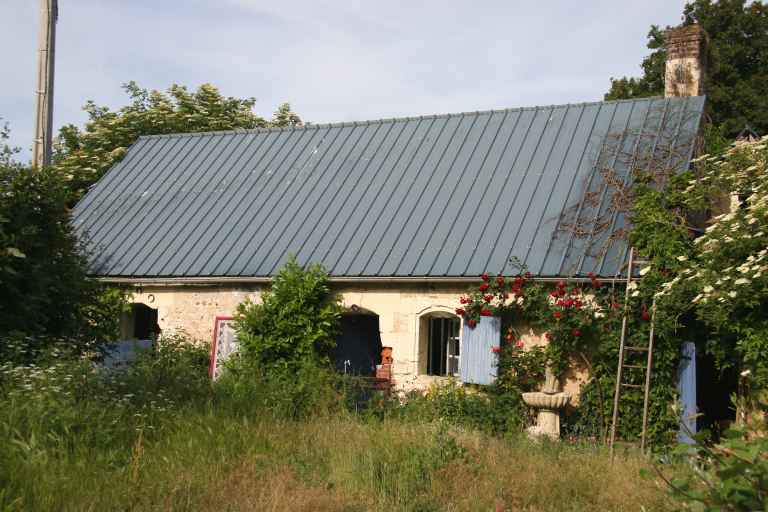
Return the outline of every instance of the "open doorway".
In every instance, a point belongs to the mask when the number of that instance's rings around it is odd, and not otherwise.
[[[715,440],[719,439],[721,433],[725,431],[736,419],[736,412],[731,397],[738,390],[738,374],[735,368],[730,368],[719,370],[712,355],[700,353],[697,357],[696,382],[696,394],[697,410],[701,415],[697,420],[697,430],[705,429],[711,432]]]
[[[382,344],[379,326],[379,317],[374,313],[357,308],[356,310],[342,315],[340,322],[340,330],[336,340],[336,346],[333,353],[333,358],[336,369],[342,373],[363,376],[375,376],[376,367],[381,361]]]

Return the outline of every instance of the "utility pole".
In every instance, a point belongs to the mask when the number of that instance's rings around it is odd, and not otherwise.
[[[38,66],[36,100],[35,131],[33,146],[32,162],[34,167],[40,168],[50,165],[52,150],[52,135],[54,80],[55,46],[56,25],[58,14],[58,0],[40,0],[40,19],[38,45]]]

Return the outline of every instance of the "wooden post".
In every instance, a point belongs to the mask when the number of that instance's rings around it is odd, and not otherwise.
[[[35,129],[32,158],[33,166],[39,169],[51,164],[54,81],[55,41],[56,24],[58,13],[57,0],[40,0],[40,19],[38,43],[38,62],[36,100]]]

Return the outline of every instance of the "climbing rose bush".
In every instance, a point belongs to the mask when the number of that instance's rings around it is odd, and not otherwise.
[[[618,299],[617,289],[605,286],[596,276],[589,274],[589,283],[578,283],[561,280],[553,285],[534,280],[529,272],[508,278],[486,274],[481,275],[481,285],[459,298],[460,306],[455,313],[462,317],[470,328],[475,328],[481,317],[500,316],[506,327],[504,341],[515,349],[522,349],[522,344],[512,325],[521,322],[544,334],[548,341],[546,349],[546,359],[556,372],[563,372],[567,366],[569,358],[580,352],[587,352],[602,332],[607,331],[620,315],[622,306]]]

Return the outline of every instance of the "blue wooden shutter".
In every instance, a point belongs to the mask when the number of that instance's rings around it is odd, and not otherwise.
[[[489,385],[495,381],[497,374],[497,367],[498,355],[491,350],[500,346],[501,332],[501,319],[494,317],[482,317],[475,328],[470,328],[465,321],[463,326],[460,356],[460,381],[467,383]]]
[[[697,423],[696,419],[697,407],[696,380],[696,351],[695,344],[691,342],[685,342],[682,346],[682,350],[681,359],[678,371],[678,390],[682,407],[678,437],[679,443],[693,444],[694,440],[690,437],[689,432],[695,433],[697,430]]]

